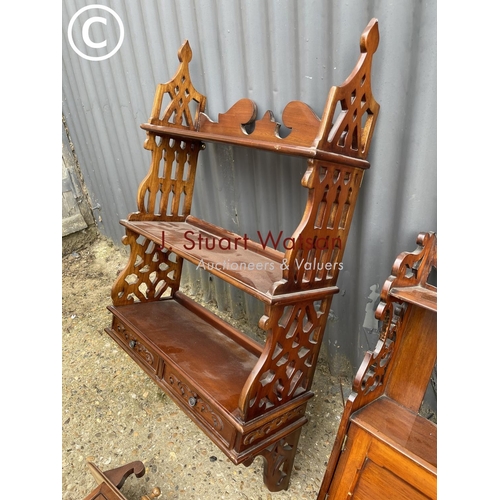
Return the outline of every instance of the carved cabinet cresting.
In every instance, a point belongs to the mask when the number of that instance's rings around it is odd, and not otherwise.
[[[369,166],[367,157],[379,109],[371,90],[371,64],[379,41],[378,22],[373,18],[361,36],[359,61],[343,84],[330,90],[321,119],[304,102],[292,101],[284,109],[281,120],[292,131],[284,138],[279,135],[280,125],[269,110],[258,120],[255,102],[242,98],[213,122],[205,113],[206,99],[192,84],[188,66],[193,54],[187,41],[180,47],[178,73],[168,82],[157,86],[150,120],[141,126],[146,132],[145,148],[151,152],[151,165],[137,192],[137,210],[121,222],[125,228],[124,244],[130,247],[130,259],[112,287],[112,326],[105,330],[186,413],[235,464],[249,465],[258,456],[264,457],[264,482],[271,491],[287,489],[302,426],[306,423],[306,402],[312,397],[311,386],[331,302],[338,290],[336,283],[362,179]],[[292,237],[296,244],[282,252],[230,232],[190,214],[198,156],[208,141],[302,157],[308,164],[301,183],[309,192],[302,219]],[[258,326],[268,334],[263,346],[179,291],[184,259],[204,269],[263,302],[265,309]],[[188,243],[201,240],[218,241],[214,249]],[[230,259],[232,266],[221,264]]]

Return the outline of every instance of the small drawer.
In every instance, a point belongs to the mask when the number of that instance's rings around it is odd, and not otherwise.
[[[147,342],[141,337],[134,332],[128,329],[125,325],[115,318],[113,318],[113,324],[112,331],[120,342],[125,350],[130,356],[150,373],[156,374],[159,366],[159,357]]]
[[[214,407],[208,403],[197,393],[195,389],[190,387],[176,371],[166,365],[163,375],[163,384],[175,398],[196,420],[201,422],[210,429],[213,433],[217,434],[222,443],[227,447],[232,440],[233,434],[233,428],[230,422]]]

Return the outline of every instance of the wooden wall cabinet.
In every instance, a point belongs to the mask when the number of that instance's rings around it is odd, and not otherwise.
[[[333,295],[338,292],[336,283],[359,190],[365,170],[369,167],[367,156],[379,108],[371,92],[371,63],[379,41],[378,22],[373,18],[361,36],[361,55],[351,74],[341,86],[331,88],[321,119],[304,102],[292,101],[283,110],[283,122],[292,131],[283,139],[279,134],[280,125],[269,111],[258,121],[256,106],[249,98],[238,101],[214,123],[204,112],[207,99],[192,86],[188,65],[193,55],[187,40],[178,51],[180,65],[173,79],[157,88],[150,120],[141,126],[146,132],[145,148],[151,151],[150,171],[139,186],[137,198],[138,210],[121,222],[127,230],[122,242],[130,247],[130,260],[112,287],[112,326],[105,330],[194,421],[234,463],[249,465],[258,455],[264,457],[264,481],[271,492],[287,488],[301,428],[306,422],[306,402],[312,397],[311,384]],[[206,140],[302,157],[308,161],[302,185],[310,191],[302,219],[293,235],[296,245],[282,253],[190,215],[198,155]],[[202,262],[211,273],[262,301],[266,308],[258,326],[268,334],[263,347],[179,291],[183,259],[198,265]],[[189,243],[198,240],[215,242],[215,249]],[[230,259],[232,267],[222,265]]]
[[[317,500],[386,500],[390,499],[405,500],[435,499],[437,495],[437,425],[418,414],[437,358],[437,288],[427,282],[433,268],[437,268],[437,242],[435,233],[420,233],[417,239],[418,248],[413,253],[405,252],[399,255],[392,268],[392,274],[385,283],[375,317],[384,323],[375,351],[367,353],[353,383],[353,389],[345,407],[325,476]]]

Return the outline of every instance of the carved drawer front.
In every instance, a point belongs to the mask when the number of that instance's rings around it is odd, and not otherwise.
[[[229,421],[221,415],[214,406],[205,401],[203,397],[185,381],[183,377],[166,364],[164,368],[162,380],[163,384],[185,410],[197,421],[209,428],[209,430],[216,434],[226,447],[229,447],[232,440],[233,432],[233,428]]]
[[[292,424],[300,420],[304,421],[301,425],[306,422],[304,417],[306,410],[306,403],[303,404],[286,412],[279,416],[262,424],[262,425],[243,435],[239,446],[239,450],[242,451],[249,449],[257,445],[261,442],[276,434]]]
[[[148,342],[136,333],[127,328],[127,327],[116,318],[114,318],[112,331],[121,343],[125,351],[150,374],[156,374],[159,364],[159,357],[151,347]]]

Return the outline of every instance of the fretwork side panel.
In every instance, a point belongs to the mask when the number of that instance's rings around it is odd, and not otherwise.
[[[151,152],[151,161],[149,171],[139,187],[137,197],[138,211],[129,215],[128,219],[132,221],[184,221],[191,211],[198,154],[203,145],[200,141],[190,141],[148,132],[144,147]],[[119,305],[156,300],[173,295],[179,288],[183,259],[161,247],[150,240],[127,229],[123,243],[130,246],[130,255],[128,264],[118,277],[112,289],[113,305]],[[168,82],[157,86],[149,123],[190,130],[195,130],[200,112],[204,110],[206,98],[195,90],[190,78],[188,64],[193,56],[187,40],[178,51],[179,65],[176,75]]]
[[[198,154],[203,144],[199,141],[189,141],[167,136],[160,136],[148,131],[144,147],[151,151],[152,157],[149,172],[139,187],[137,198],[138,213],[130,215],[130,220],[157,220],[182,221],[190,214]],[[199,113],[204,110],[206,98],[195,89],[191,82],[189,71],[189,63],[192,57],[192,52],[187,40],[178,51],[179,65],[176,75],[168,82],[157,87],[149,123],[159,125],[195,131],[199,118]]]
[[[137,201],[139,211],[130,215],[128,220],[153,220],[184,221],[191,209],[198,154],[201,146],[201,142],[193,141],[184,141],[177,138],[162,137],[151,134],[146,143],[146,147],[152,151],[152,158],[149,172],[139,187]]]
[[[364,173],[363,169],[318,161],[310,159],[308,168],[302,180],[302,185],[310,190],[303,218],[292,237],[294,243],[285,251],[285,261],[288,267],[283,270],[283,282],[275,286],[274,295],[293,291],[327,287],[336,285],[338,275],[342,267],[342,260],[359,190]]]
[[[123,245],[130,245],[130,254],[129,261],[116,280],[112,288],[111,296],[114,306],[130,304],[136,302],[146,302],[173,295],[179,288],[182,263],[182,259],[175,254],[164,249],[150,240],[127,229],[126,234],[122,239]]]
[[[239,407],[246,421],[282,405],[310,389],[332,298],[330,296],[319,300],[304,300],[291,305],[274,305],[266,307],[266,313],[259,322],[259,327],[268,332],[264,351],[256,366],[250,375],[240,397]]]

